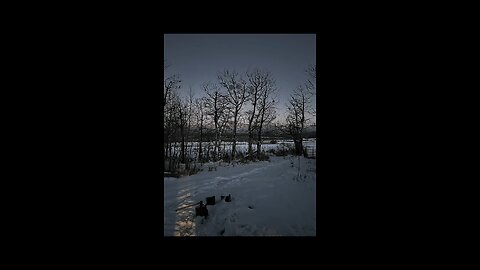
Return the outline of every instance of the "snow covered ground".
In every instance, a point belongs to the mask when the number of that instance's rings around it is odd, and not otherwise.
[[[195,175],[178,178],[164,178],[164,236],[316,236],[316,164],[314,159],[307,159],[290,156],[284,157],[271,156],[269,161],[263,161],[246,164],[228,165],[224,164],[211,171],[205,170]],[[180,207],[198,202],[210,196],[215,196],[216,204],[207,206],[209,214],[208,218],[200,217],[195,217],[195,206],[176,211]],[[220,201],[220,195],[232,195],[232,202]],[[297,171],[300,163],[300,172]]]

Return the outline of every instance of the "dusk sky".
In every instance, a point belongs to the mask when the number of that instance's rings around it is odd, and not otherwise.
[[[284,119],[285,109],[287,101],[291,92],[300,85],[304,84],[308,78],[305,69],[310,65],[316,64],[316,34],[164,34],[164,58],[170,66],[165,75],[179,74],[182,81],[181,95],[187,95],[191,86],[197,98],[204,95],[201,85],[206,81],[217,82],[217,73],[225,69],[234,70],[244,75],[246,71],[257,67],[270,71],[275,79],[278,92],[277,111],[283,115],[278,117]],[[315,107],[315,96],[312,101]]]

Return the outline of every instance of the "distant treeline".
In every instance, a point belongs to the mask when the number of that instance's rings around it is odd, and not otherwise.
[[[276,140],[284,140],[291,139],[290,137],[283,135],[285,134],[280,134],[272,132],[266,132],[262,139],[263,141]],[[204,142],[213,141],[215,140],[215,134],[213,131],[204,133],[203,132],[202,139]],[[236,136],[236,142],[247,142],[249,138],[248,133],[238,133]],[[308,131],[303,133],[303,138],[316,138],[316,131]],[[226,134],[221,140],[227,142],[233,142],[233,138],[230,134]],[[198,141],[200,138],[199,134],[194,134],[188,139],[191,141]]]

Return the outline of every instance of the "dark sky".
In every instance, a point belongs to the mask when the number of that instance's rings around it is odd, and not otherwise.
[[[217,73],[225,69],[234,69],[238,72],[244,74],[247,69],[251,69],[256,67],[270,71],[275,79],[278,90],[278,111],[284,115],[285,105],[291,92],[300,85],[305,83],[307,77],[305,70],[309,65],[316,64],[316,34],[164,34],[164,58],[171,65],[167,71],[166,76],[175,73],[179,74],[182,80],[182,87],[181,91],[186,96],[191,85],[196,97],[203,96],[202,83],[209,81],[216,82]],[[312,103],[315,107],[315,97]]]

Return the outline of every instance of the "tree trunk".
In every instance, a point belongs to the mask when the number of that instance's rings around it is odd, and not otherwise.
[[[302,139],[297,138],[294,140],[295,146],[295,151],[296,155],[302,155],[303,152],[303,148]]]
[[[214,161],[218,161],[217,160],[219,148],[219,136],[218,132],[216,132],[216,136],[214,148]]]
[[[262,126],[260,125],[258,132],[257,150],[257,158],[260,158],[261,154],[261,145],[262,139],[261,134]]]
[[[180,130],[181,132],[181,148],[180,153],[181,159],[181,163],[185,163],[185,140],[184,129],[182,125]]]
[[[260,139],[257,143],[257,158],[260,159],[261,153],[261,143]]]
[[[167,135],[164,137],[166,137],[165,140],[165,156],[164,154],[165,159],[168,159],[168,155],[169,153],[168,148],[169,144],[168,133],[167,131]]]
[[[200,162],[202,159],[202,144],[203,128],[203,122],[201,119],[200,126],[200,132],[199,149],[199,153],[198,158]]]
[[[169,146],[168,148],[170,161],[171,161],[172,157],[172,144],[170,141]],[[169,169],[170,171],[170,168]]]
[[[206,159],[209,160],[210,154],[210,142],[208,146],[207,144],[207,148]]]
[[[189,110],[185,137],[186,138],[185,143],[186,143],[184,153],[184,158],[186,166],[185,166],[187,170],[190,169],[190,158],[192,149],[192,145],[190,142],[190,130],[191,122],[190,120],[192,116],[191,117],[191,113]]]
[[[253,151],[252,147],[254,134],[253,136],[253,128],[252,126],[255,115],[257,99],[256,94],[257,96],[257,91],[255,91],[254,95],[255,95],[253,103],[253,109],[252,114],[249,120],[248,130],[249,134],[248,151],[249,160],[253,158]]]
[[[253,134],[250,130],[249,132],[249,136],[248,147],[248,154],[250,159],[251,159],[253,152],[252,148],[253,140]]]
[[[232,160],[236,159],[235,158],[236,150],[236,141],[237,125],[237,118],[238,114],[236,111],[234,118],[234,126],[233,135],[232,152]]]

